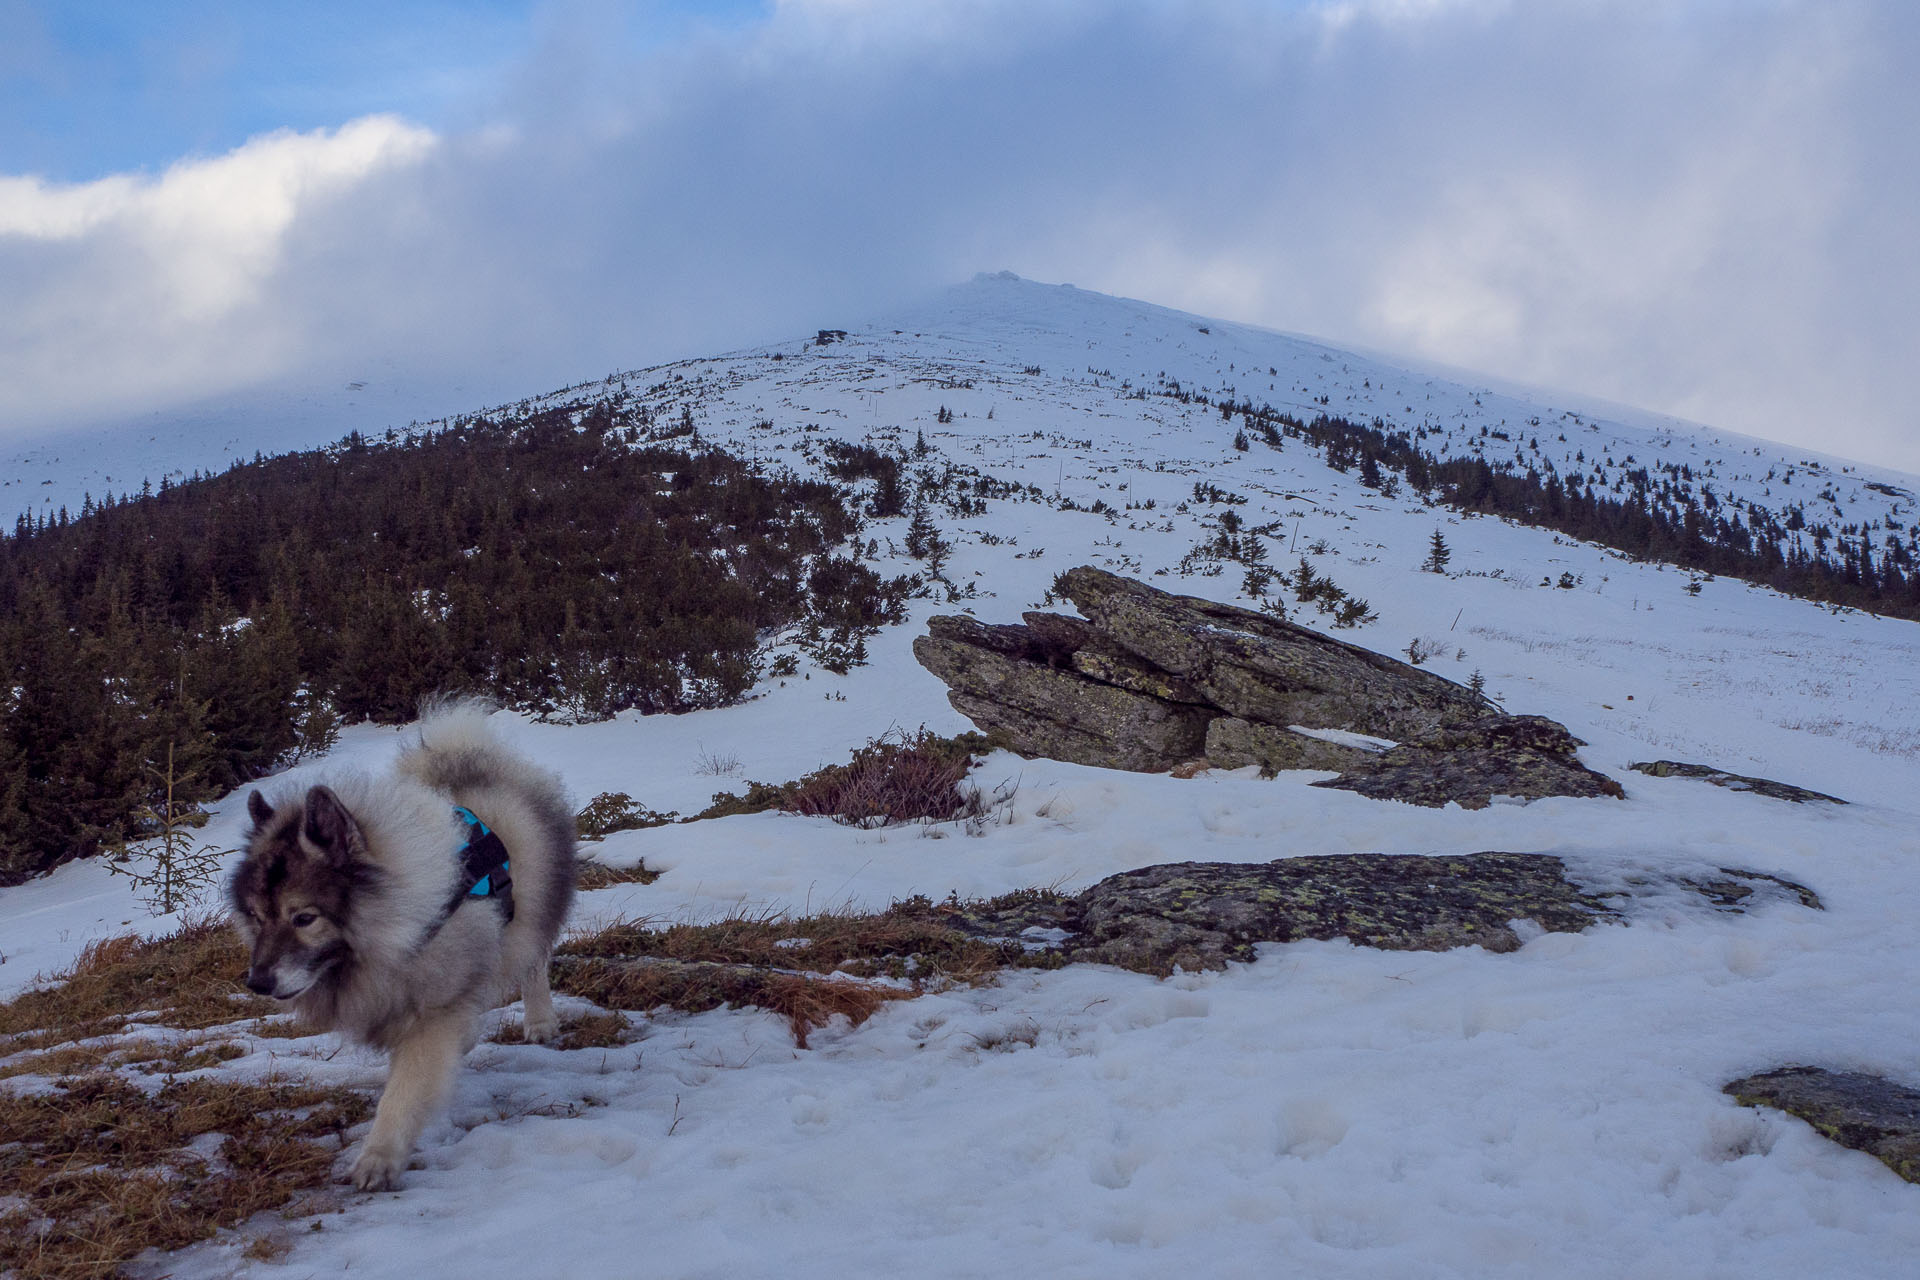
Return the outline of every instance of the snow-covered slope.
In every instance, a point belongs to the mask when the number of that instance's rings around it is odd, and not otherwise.
[[[1822,607],[1722,579],[1689,593],[1689,575],[1492,519],[1471,519],[1365,488],[1295,441],[1236,450],[1232,422],[1171,390],[1438,428],[1460,448],[1521,448],[1602,470],[1681,459],[1726,500],[1778,505],[1782,489],[1830,490],[1835,521],[1903,533],[1920,481],[1626,411],[1471,383],[1289,337],[1062,288],[994,276],[844,337],[652,368],[527,404],[554,408],[605,400],[774,462],[809,466],[825,438],[929,447],[909,468],[969,468],[996,481],[972,515],[938,505],[956,599],[923,602],[846,678],[809,667],[728,710],[566,727],[502,717],[513,740],[562,771],[578,797],[623,790],[655,808],[693,810],[719,789],[798,776],[891,727],[966,728],[908,650],[928,613],[967,610],[1001,622],[1043,602],[1058,570],[1089,562],[1202,595],[1236,599],[1243,574],[1189,556],[1231,508],[1285,570],[1301,555],[1380,615],[1349,638],[1390,653],[1420,641],[1432,668],[1461,681],[1477,670],[1508,709],[1563,720],[1629,797],[1434,811],[1235,773],[1178,780],[993,755],[978,778],[1006,798],[977,838],[951,826],[868,831],[773,814],[617,834],[598,853],[666,870],[658,882],[583,894],[577,925],[642,914],[666,920],[1084,884],[1142,864],[1342,852],[1546,851],[1602,879],[1649,866],[1742,865],[1812,885],[1828,910],[1766,907],[1741,917],[1659,908],[1629,927],[1536,938],[1517,952],[1379,953],[1331,942],[1269,947],[1255,965],[1164,981],[1085,966],[902,1003],[796,1051],[778,1021],[750,1011],[661,1016],[632,1047],[581,1053],[483,1045],[400,1194],[354,1198],[317,1233],[295,1232],[287,1265],[310,1272],[711,1276],[929,1274],[1444,1276],[1907,1276],[1920,1245],[1919,1189],[1779,1115],[1739,1109],[1718,1090],[1732,1076],[1793,1061],[1861,1069],[1920,1085],[1920,1007],[1911,997],[1920,897],[1920,626]],[[66,962],[89,937],[155,923],[95,866],[77,865],[0,895],[0,989]],[[377,1084],[379,1059],[316,1041],[270,1041],[222,1070]],[[1630,760],[1697,760],[1843,795],[1848,807],[1804,806],[1623,770]],[[245,1272],[241,1237],[167,1259],[175,1276]],[[400,735],[361,727],[320,767],[379,766]],[[882,558],[908,569],[903,516],[870,527]],[[1454,550],[1446,576],[1418,570],[1436,527]],[[245,819],[235,796],[208,831],[231,843]],[[1202,501],[1196,483],[1246,499]]]

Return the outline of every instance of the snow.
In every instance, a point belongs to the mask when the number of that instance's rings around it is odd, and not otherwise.
[[[1399,745],[1392,740],[1343,730],[1317,728],[1299,725],[1288,725],[1289,730],[1295,733],[1336,744],[1371,752],[1383,752]]]
[[[662,878],[583,894],[573,924],[882,906],[896,897],[1080,888],[1117,871],[1176,860],[1252,861],[1334,852],[1548,851],[1597,889],[1647,869],[1751,868],[1811,885],[1827,910],[1765,902],[1744,915],[1713,914],[1682,895],[1637,902],[1629,925],[1528,937],[1518,952],[1388,953],[1332,942],[1265,947],[1257,963],[1167,980],[1085,965],[892,1003],[860,1028],[828,1027],[799,1051],[780,1020],[751,1010],[632,1018],[643,1038],[605,1051],[482,1044],[398,1193],[346,1196],[317,1232],[267,1221],[153,1264],[177,1277],[249,1274],[700,1276],[1301,1274],[1322,1277],[1908,1276],[1920,1244],[1919,1190],[1781,1114],[1738,1108],[1719,1085],[1747,1072],[1803,1061],[1920,1083],[1920,1007],[1911,996],[1920,909],[1920,629],[1719,580],[1688,596],[1686,574],[1492,519],[1473,519],[1365,490],[1299,444],[1237,452],[1216,409],[1130,393],[1167,375],[1189,388],[1371,416],[1407,403],[1463,440],[1484,426],[1560,417],[1565,400],[1456,381],[1293,338],[1069,289],[991,277],[823,348],[801,343],[634,373],[555,400],[621,396],[776,462],[824,437],[928,439],[938,456],[1038,488],[1047,501],[993,501],[984,517],[936,516],[955,548],[948,573],[977,598],[915,605],[911,621],[870,641],[871,664],[840,678],[810,665],[732,709],[565,727],[500,716],[506,736],[562,773],[581,802],[604,790],[688,814],[721,790],[796,777],[891,729],[968,727],[909,653],[929,614],[969,609],[995,623],[1042,605],[1057,571],[1091,562],[1193,594],[1235,600],[1241,576],[1174,573],[1219,508],[1192,500],[1196,479],[1245,496],[1244,523],[1284,522],[1269,559],[1284,571],[1301,555],[1381,615],[1348,637],[1389,654],[1431,640],[1428,668],[1462,682],[1476,669],[1505,708],[1563,720],[1629,797],[1429,810],[1308,786],[1319,774],[1130,775],[994,753],[973,780],[1007,798],[974,836],[954,823],[865,830],[773,813],[618,833],[589,851],[614,865],[644,859]],[[97,865],[76,865],[0,894],[0,992],[62,966],[92,937],[164,927]],[[1628,411],[1583,408],[1552,430],[1589,454],[1716,458],[1716,490],[1773,502],[1797,453]],[[265,1041],[219,1071],[242,1077],[292,1071],[377,1088],[383,1061],[321,1038]],[[1815,459],[1852,522],[1907,517],[1914,477]],[[1624,767],[1664,756],[1775,778],[1854,802],[1803,806]],[[361,726],[319,768],[381,768],[402,733]],[[282,1265],[247,1262],[245,1241],[277,1230],[293,1247]],[[245,795],[221,803],[205,835],[237,844]],[[1448,576],[1418,571],[1436,526],[1454,551]],[[902,542],[905,518],[872,527],[883,548]]]

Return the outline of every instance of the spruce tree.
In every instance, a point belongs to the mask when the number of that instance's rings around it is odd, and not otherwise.
[[[1451,552],[1440,530],[1436,528],[1432,536],[1429,555],[1420,567],[1425,571],[1443,575],[1451,556]]]

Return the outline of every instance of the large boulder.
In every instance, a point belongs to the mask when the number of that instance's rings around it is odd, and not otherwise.
[[[1501,715],[1485,698],[1456,683],[1392,658],[1252,610],[1168,592],[1090,566],[1060,574],[1055,587],[1084,617],[1029,611],[1018,625],[993,625],[962,617],[935,617],[913,647],[919,661],[948,685],[951,705],[1015,751],[1103,767],[1160,772],[1201,759],[1219,768],[1322,769],[1342,775],[1324,784],[1376,798],[1482,808],[1498,797],[1621,796],[1619,784],[1582,766],[1573,755],[1580,742],[1550,719]]]
[[[1114,646],[1185,680],[1225,713],[1257,723],[1344,730],[1394,739],[1423,735],[1445,724],[1474,719],[1489,710],[1486,700],[1459,685],[1395,659],[1259,612],[1193,597],[1176,595],[1085,565],[1061,574],[1054,589],[1077,607],[1100,636]]]
[[[1101,767],[1141,771],[1156,771],[1203,753],[1209,713],[1201,709],[1088,678],[1071,669],[1066,656],[1050,650],[1026,627],[990,626],[968,618],[936,617],[930,621],[930,635],[915,640],[915,657],[950,687],[949,699],[956,709],[1025,753]]]

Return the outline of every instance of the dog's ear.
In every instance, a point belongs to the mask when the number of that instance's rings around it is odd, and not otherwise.
[[[256,830],[264,827],[273,818],[274,810],[258,789],[251,791],[248,801],[248,812]]]
[[[325,853],[330,861],[343,863],[359,856],[364,852],[364,839],[357,823],[345,805],[331,789],[323,785],[311,788],[306,797],[302,834],[307,841]]]

